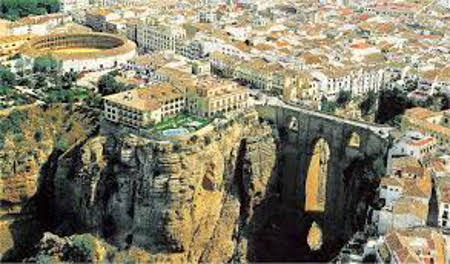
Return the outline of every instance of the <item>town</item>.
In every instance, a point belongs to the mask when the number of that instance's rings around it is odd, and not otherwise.
[[[198,131],[223,119],[230,119],[264,105],[288,106],[360,123],[390,126],[391,140],[386,160],[387,168],[377,187],[377,202],[368,210],[365,226],[340,251],[333,261],[341,263],[353,262],[402,263],[450,263],[450,0],[411,1],[363,0],[274,1],[252,0],[168,0],[90,0],[30,1],[38,5],[34,8],[22,8],[5,0],[0,5],[0,112],[9,112],[32,105],[46,106],[60,104],[89,109],[100,114],[100,125],[106,130],[122,129],[150,139],[169,140]],[[0,149],[13,133],[0,119]],[[301,121],[292,129],[298,132]]]

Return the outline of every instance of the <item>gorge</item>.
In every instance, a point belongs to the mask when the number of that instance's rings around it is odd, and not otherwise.
[[[18,156],[5,147],[0,150],[4,168],[13,168],[2,174],[2,219],[4,247],[2,251],[4,260],[108,261],[135,260],[187,262],[274,261],[296,261],[329,260],[352,235],[363,227],[368,208],[376,201],[375,195],[380,176],[385,173],[387,150],[390,143],[386,128],[371,127],[285,108],[259,107],[258,109],[232,118],[216,120],[213,124],[191,135],[170,140],[158,140],[137,136],[126,132],[117,133],[103,126],[98,132],[92,124],[80,125],[79,134],[84,134],[63,150],[49,138],[46,154],[26,176],[14,169]],[[32,185],[28,195],[19,199],[5,192],[27,184]],[[53,129],[66,133],[73,131],[66,127]],[[309,235],[311,227],[319,237],[314,239]],[[41,150],[43,146],[35,145],[35,151]],[[5,186],[13,180],[17,184]]]

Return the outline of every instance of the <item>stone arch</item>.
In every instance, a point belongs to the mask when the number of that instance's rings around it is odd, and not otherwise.
[[[330,157],[330,148],[328,142],[323,138],[319,138],[314,144],[310,162],[308,167],[305,185],[305,205],[304,207],[306,212],[325,212],[327,178],[328,176],[328,164]]]
[[[298,119],[294,116],[289,116],[286,118],[285,125],[288,130],[294,131],[298,131],[299,129],[299,123]]]
[[[316,251],[320,250],[323,244],[323,232],[319,224],[315,221],[313,221],[308,230],[307,239],[307,243],[311,251]]]
[[[360,135],[356,132],[352,132],[348,138],[347,143],[348,146],[351,147],[359,148],[361,144],[361,139]]]

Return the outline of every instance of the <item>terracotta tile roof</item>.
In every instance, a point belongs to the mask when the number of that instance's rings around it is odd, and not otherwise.
[[[393,168],[400,168],[398,169],[409,167],[409,168],[416,167],[414,168],[419,168],[421,167],[418,160],[413,157],[412,157],[406,156],[408,157],[400,157],[392,158],[392,164]]]
[[[415,146],[419,146],[417,147],[424,146],[433,142],[434,140],[435,142],[434,138],[430,137],[428,137],[418,140],[412,140],[408,142],[408,145]]]
[[[428,118],[433,117],[437,115],[437,113],[431,111],[425,108],[420,107],[416,107],[414,108],[408,109],[405,111],[405,115],[409,117],[415,118],[420,120],[424,120]]]
[[[446,203],[450,203],[450,177],[440,177],[436,179],[437,195],[439,201]]]
[[[391,177],[387,176],[389,177],[382,177],[381,179],[380,186],[396,186],[403,187],[403,183],[399,178],[395,177]]]
[[[400,263],[429,263],[444,264],[445,260],[445,249],[446,243],[441,232],[435,229],[426,227],[420,227],[418,228],[414,228],[399,230],[391,230],[386,236],[385,243],[392,255],[397,256]]]
[[[387,245],[391,252],[397,256],[401,264],[402,263],[421,263],[419,258],[414,253],[413,255],[405,244],[401,237],[397,232],[393,231],[393,232],[388,233],[385,240]]]
[[[128,107],[133,109],[137,109],[141,111],[152,111],[156,110],[162,106],[162,102],[182,97],[182,94],[177,91],[172,85],[166,83],[164,84],[153,85],[146,88],[140,88],[127,91],[103,97],[105,100]]]
[[[445,172],[447,171],[445,165],[442,160],[438,159],[435,159],[430,162],[431,164],[430,166],[433,171],[438,172]]]

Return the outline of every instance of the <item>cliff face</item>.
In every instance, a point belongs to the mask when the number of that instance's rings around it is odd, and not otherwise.
[[[7,113],[0,113],[0,197],[1,201],[0,208],[0,257],[3,256],[7,259],[19,253],[26,253],[30,247],[30,243],[40,238],[40,231],[46,225],[36,216],[43,211],[38,206],[46,206],[38,201],[43,197],[37,193],[43,179],[42,172],[46,169],[57,149],[63,152],[65,147],[74,143],[78,140],[87,137],[92,119],[88,114],[82,111],[76,112],[62,106],[49,107],[45,109],[33,105]]]
[[[333,234],[321,228],[329,220],[346,235],[350,236],[364,224],[368,208],[375,199],[374,195],[378,182],[377,168],[383,167],[383,149],[369,139],[364,152],[349,147],[339,148],[338,144],[330,145],[334,151],[341,149],[342,155],[326,161],[327,181],[337,183],[327,185],[327,212],[344,211],[344,224],[336,224],[335,219],[306,214],[304,209],[306,174],[312,154],[302,144],[308,137],[293,140],[283,131],[260,122],[256,113],[250,113],[227,120],[220,120],[194,134],[165,141],[136,136],[107,125],[94,136],[91,114],[59,107],[44,110],[37,108],[16,122],[23,132],[22,138],[8,134],[0,151],[1,191],[2,196],[0,226],[1,254],[5,253],[3,260],[7,260],[97,262],[151,261],[198,262],[329,260],[340,244],[329,239]],[[312,252],[306,243],[318,240],[307,233],[317,220],[320,245],[325,241],[319,253]],[[337,200],[343,202],[342,210],[335,206]]]
[[[128,135],[121,137],[105,134],[91,139],[61,156],[53,180],[55,222],[59,224],[54,231],[63,235],[75,232],[87,232],[98,235],[123,252],[129,252],[137,249],[151,261],[224,262],[235,260],[244,260],[248,255],[247,238],[257,225],[253,224],[255,208],[259,207],[274,194],[271,190],[275,181],[276,149],[272,131],[268,126],[262,125],[253,117],[220,124],[204,129],[190,138],[180,138],[175,142],[161,142]]]

